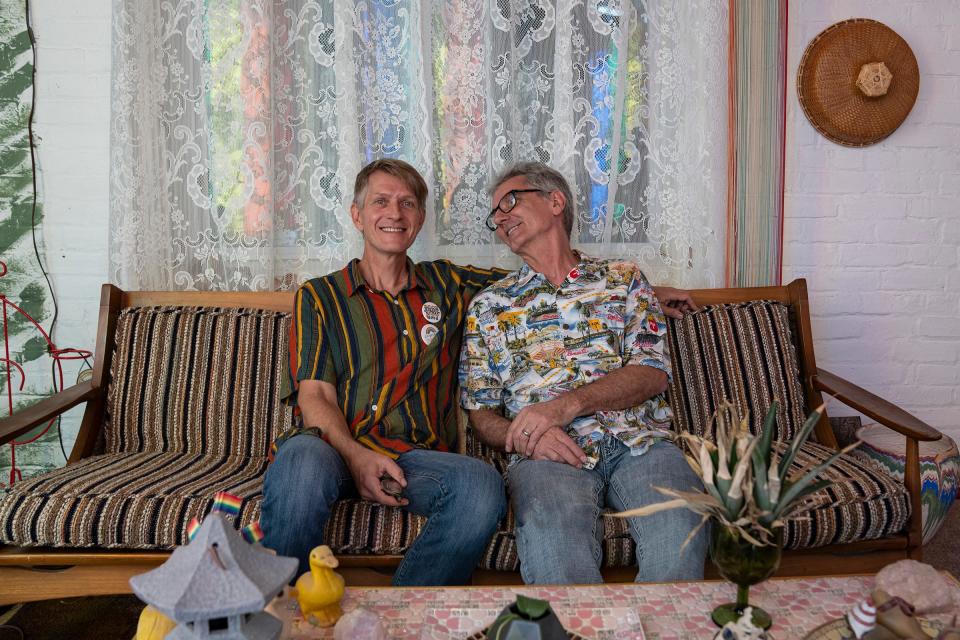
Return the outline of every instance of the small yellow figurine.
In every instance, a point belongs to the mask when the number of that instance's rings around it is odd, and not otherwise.
[[[328,546],[322,545],[314,548],[309,555],[310,572],[302,574],[296,582],[297,598],[304,618],[321,627],[332,627],[342,615],[340,601],[344,594],[344,579],[332,570],[340,564]]]
[[[134,640],[161,640],[167,636],[177,625],[177,623],[168,618],[153,607],[148,605],[144,609],[139,617],[137,629]]]

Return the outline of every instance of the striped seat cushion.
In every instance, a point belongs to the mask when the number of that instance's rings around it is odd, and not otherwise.
[[[241,513],[235,520],[238,528],[259,519],[262,479],[266,464],[266,457],[251,458],[234,456],[218,458],[192,454],[145,452],[102,454],[18,483],[0,499],[0,540],[5,543],[28,546],[89,547],[143,549],[170,548],[186,541],[186,527],[193,517],[202,517],[209,512],[216,492],[224,489],[242,498]]]
[[[784,540],[785,549],[802,549],[879,538],[899,532],[906,526],[910,512],[909,498],[902,483],[845,454],[822,478],[833,481],[830,487],[809,497],[805,505],[805,511],[788,520]],[[603,567],[630,567],[636,564],[635,549],[625,519],[603,518]],[[481,568],[506,571],[519,570],[519,564],[514,533],[514,517],[511,509],[488,546],[480,564]],[[829,448],[808,441],[803,447],[792,467],[795,472],[823,461],[833,453]]]
[[[231,456],[217,459],[207,456],[161,453],[103,454],[16,484],[0,501],[0,542],[25,546],[123,548],[132,549],[170,549],[187,541],[186,528],[193,517],[203,518],[210,510],[215,492],[225,490],[241,498],[241,511],[233,521],[237,529],[259,519],[262,496],[262,480],[268,459]],[[402,510],[358,500],[339,500],[326,527],[325,540],[337,554],[403,554],[419,533],[426,519]]]
[[[779,403],[776,438],[788,440],[798,431],[806,416],[804,392],[800,382],[798,360],[790,326],[788,307],[775,301],[755,301],[744,303],[707,306],[678,320],[668,318],[668,332],[673,371],[669,394],[674,414],[673,430],[701,435],[721,402],[725,400],[732,402],[740,414],[749,416],[751,430],[755,433],[761,432],[763,419],[773,400]]]
[[[164,451],[219,456],[265,456],[275,436],[290,425],[290,412],[281,400],[282,379],[287,375],[286,351],[291,314],[263,310],[202,307],[123,308],[117,322],[115,351],[112,362],[105,429],[107,453]]]

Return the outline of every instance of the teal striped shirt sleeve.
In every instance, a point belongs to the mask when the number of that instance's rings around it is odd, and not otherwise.
[[[296,356],[296,373],[295,378],[298,382],[304,380],[320,380],[337,385],[337,376],[329,341],[325,335],[322,310],[316,290],[311,282],[306,282],[298,291],[295,298],[294,321]]]

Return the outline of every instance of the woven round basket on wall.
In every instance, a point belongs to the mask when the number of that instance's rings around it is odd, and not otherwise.
[[[830,140],[842,145],[860,147],[873,144],[887,137],[900,126],[911,110],[919,91],[919,71],[916,59],[908,44],[895,32],[884,24],[870,19],[856,18],[834,24],[818,35],[807,47],[800,62],[797,80],[799,102],[814,128]]]

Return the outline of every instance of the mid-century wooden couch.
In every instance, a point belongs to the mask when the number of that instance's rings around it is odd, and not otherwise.
[[[164,562],[172,547],[185,542],[188,521],[209,511],[214,493],[224,489],[244,498],[237,527],[259,519],[262,475],[271,438],[291,423],[289,410],[280,402],[293,293],[126,292],[106,284],[102,293],[93,377],[0,422],[0,445],[84,402],[87,406],[67,467],[20,482],[0,497],[0,577],[0,604],[61,597],[129,592],[128,578]],[[670,396],[679,428],[699,429],[722,396],[731,399],[758,421],[773,398],[781,400],[780,435],[790,432],[826,393],[905,436],[907,464],[904,484],[888,478],[847,457],[834,473],[834,486],[810,498],[810,516],[790,523],[781,575],[829,574],[872,571],[895,559],[920,556],[921,522],[918,442],[939,439],[939,432],[886,401],[816,366],[804,280],[780,287],[703,290],[692,292],[702,310],[670,325],[674,372]],[[340,557],[343,572],[353,584],[385,583],[424,521],[399,510],[350,499],[339,503],[327,527],[326,540]],[[479,583],[519,581],[510,515],[493,538],[473,580]],[[604,518],[605,576],[628,581],[634,576],[632,543],[621,520]],[[809,463],[837,446],[825,414],[799,463]],[[476,442],[461,417],[460,449],[503,468],[506,460]]]

